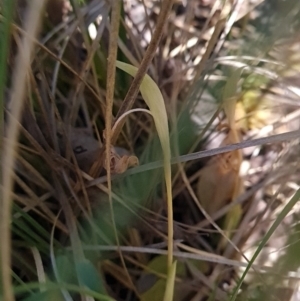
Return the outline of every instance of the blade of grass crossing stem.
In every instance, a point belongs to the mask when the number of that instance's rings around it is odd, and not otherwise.
[[[237,295],[240,288],[249,270],[261,251],[277,228],[282,222],[283,220],[292,209],[299,200],[300,198],[300,190],[299,188],[292,198],[283,209],[278,216],[262,240],[257,249],[255,253],[249,262],[242,276],[238,282],[236,287],[234,290],[231,298],[230,301],[232,301],[236,300]]]
[[[162,148],[164,157],[164,170],[167,193],[168,222],[168,275],[171,275],[174,267],[173,264],[173,219],[172,196],[171,171],[171,166],[170,162],[171,156],[169,135],[168,120],[164,101],[162,95],[156,83],[152,80],[150,76],[146,74],[143,79],[140,88],[141,94],[149,108],[154,120]],[[116,66],[122,70],[133,76],[135,76],[137,72],[138,68],[128,64],[118,61],[117,60]]]

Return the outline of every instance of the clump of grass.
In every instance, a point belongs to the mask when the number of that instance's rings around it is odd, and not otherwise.
[[[293,57],[292,49],[297,47],[299,5],[287,0],[283,12],[273,8],[281,2],[250,7],[243,1],[205,4],[199,11],[195,10],[196,1],[181,2],[165,1],[76,1],[54,0],[45,5],[43,0],[25,4],[9,1],[1,3],[1,30],[4,38],[1,46],[0,83],[2,130],[1,143],[2,167],[1,230],[1,297],[5,300],[151,300],[152,296],[162,300],[224,300],[269,298],[286,285],[283,278],[291,280],[299,262],[292,257],[297,239],[298,164],[297,144],[292,142],[299,137],[299,125],[295,124],[299,109],[298,90],[294,83],[298,72],[298,59]],[[216,208],[209,198],[204,200],[203,179],[219,179],[213,175],[204,173],[217,163],[219,172],[232,168],[244,190],[235,190]],[[280,268],[282,277],[264,263],[270,251],[280,250],[276,263]],[[214,180],[210,184],[209,195],[224,184]],[[283,26],[277,27],[275,20],[284,20],[279,24],[290,24],[288,32]],[[282,244],[271,248],[281,232]],[[237,218],[231,219],[235,208],[239,210]],[[297,286],[289,280],[289,291]],[[238,169],[233,162],[238,153]],[[209,7],[208,14],[201,15]]]

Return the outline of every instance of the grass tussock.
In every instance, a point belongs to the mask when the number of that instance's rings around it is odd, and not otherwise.
[[[0,299],[5,301],[22,300],[163,300],[167,301],[230,300],[297,300],[299,260],[299,124],[299,25],[300,5],[294,1],[210,1],[65,0],[37,1],[2,1],[0,5],[0,30],[2,39],[0,47],[1,151],[0,253],[1,281]]]

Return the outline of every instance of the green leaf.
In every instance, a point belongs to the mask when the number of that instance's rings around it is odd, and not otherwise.
[[[58,272],[58,280],[67,283],[76,283],[77,279],[76,278],[76,273],[72,259],[73,258],[67,255],[61,254],[56,257],[56,265]]]
[[[91,262],[86,259],[78,263],[76,263],[76,269],[78,277],[79,283],[84,287],[86,287],[96,292],[105,294],[105,287],[104,287],[102,279],[100,277],[98,272]]]

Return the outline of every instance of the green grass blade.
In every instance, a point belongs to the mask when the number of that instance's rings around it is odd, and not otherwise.
[[[262,240],[257,249],[255,253],[251,259],[242,276],[238,282],[236,287],[230,299],[230,301],[232,301],[236,300],[237,295],[240,288],[248,272],[256,259],[266,244],[277,228],[281,223],[283,220],[292,209],[298,201],[300,197],[300,188],[294,195],[292,198],[286,205],[280,213],[277,218],[268,231]]]

